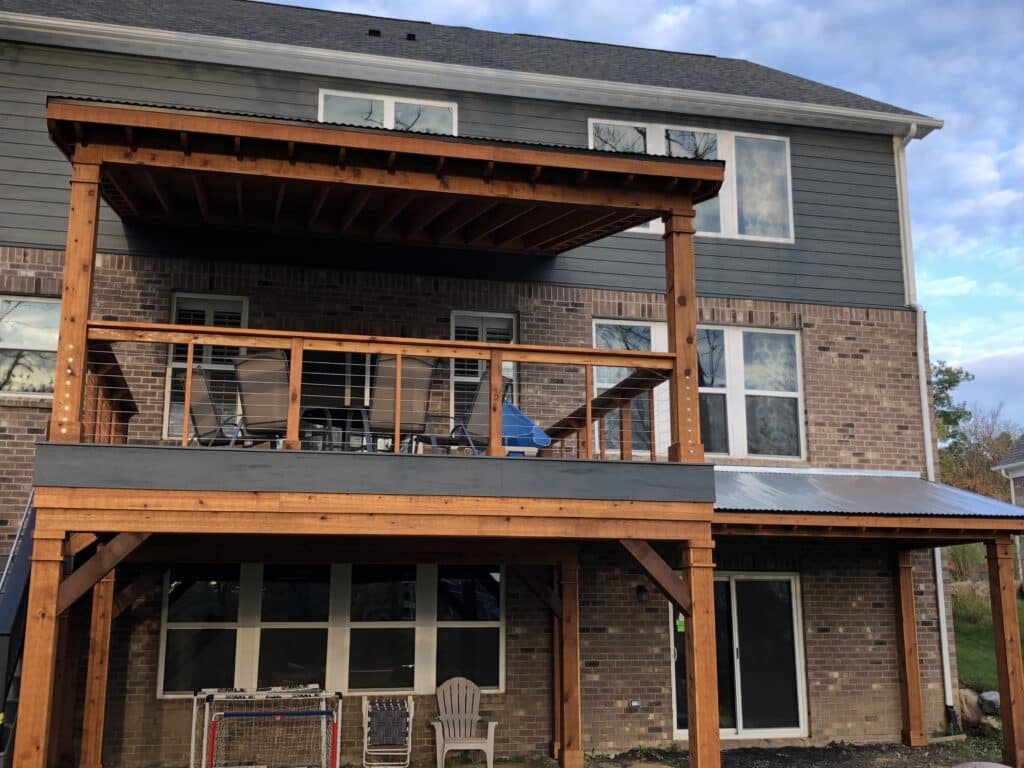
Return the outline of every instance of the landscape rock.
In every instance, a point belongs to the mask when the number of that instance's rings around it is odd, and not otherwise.
[[[984,714],[996,716],[1001,714],[1000,703],[1000,695],[998,691],[986,691],[978,695],[978,705]]]
[[[960,709],[964,726],[975,726],[979,725],[983,716],[983,713],[978,703],[978,694],[974,690],[967,688],[960,688],[959,695]]]
[[[984,715],[980,723],[977,728],[980,733],[990,738],[999,739],[1002,735],[1002,723],[1001,718],[990,715]]]

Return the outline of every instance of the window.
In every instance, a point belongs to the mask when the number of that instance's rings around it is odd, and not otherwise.
[[[179,293],[172,297],[172,323],[179,325],[192,325],[225,328],[241,328],[247,325],[248,300],[242,297]],[[194,348],[193,363],[205,373],[211,395],[223,414],[235,415],[237,407],[237,387],[232,359],[240,354],[238,348],[209,345]],[[183,425],[184,385],[184,373],[187,363],[187,346],[176,343],[170,347],[167,375],[164,439],[180,438]]]
[[[706,453],[741,457],[802,458],[805,453],[801,364],[798,332],[792,331],[703,326],[698,329],[698,354],[701,436]],[[594,321],[594,346],[598,348],[667,351],[667,330],[664,322],[599,319]],[[670,431],[668,420],[670,411],[667,386],[660,385],[654,389],[654,410],[656,453],[662,457],[666,453]],[[632,403],[633,448],[642,456],[650,447],[649,398],[637,397]],[[630,374],[627,368],[594,367],[595,396]],[[618,451],[618,414],[610,414],[604,419],[605,427],[596,435],[595,446],[605,439],[605,451]]]
[[[702,327],[698,330],[699,387],[701,407],[701,435],[707,453],[744,457],[751,456],[801,458],[804,454],[803,404],[799,340],[797,332],[754,329]]]
[[[321,89],[319,93],[319,105],[318,120],[322,122],[448,135],[457,135],[457,104],[453,102],[442,102]]]
[[[718,196],[695,206],[695,225],[698,235],[792,243],[794,236],[789,142],[788,138],[713,129],[680,127],[667,125],[591,119],[589,123],[590,148],[607,151],[642,153],[675,157],[726,161],[726,177]],[[633,229],[637,231],[662,232],[661,222],[652,222]]]
[[[504,581],[500,565],[372,564],[299,565],[247,563],[243,565],[175,567],[165,577],[158,695],[175,696],[206,687],[246,687],[318,683],[332,690],[367,692],[404,691],[431,694],[439,683],[457,674],[469,677],[486,690],[501,691],[504,684]]]
[[[493,344],[514,344],[517,340],[515,316],[510,314],[466,312],[456,311],[451,314],[451,340],[482,342]],[[483,360],[455,359],[452,363],[452,395],[451,414],[465,414],[472,405],[477,394],[480,379],[486,364]],[[502,371],[513,402],[517,401],[517,366],[510,362],[503,362]]]
[[[807,735],[806,698],[798,576],[794,574],[744,573],[734,574],[720,573],[715,576],[714,589],[720,725],[723,734],[754,738]],[[674,663],[673,685],[675,690],[676,738],[686,738],[688,723],[684,643],[687,623],[673,606],[671,614],[671,646]]]
[[[35,394],[52,394],[54,389],[56,355],[60,314],[60,300],[12,296],[0,296],[0,393]]]

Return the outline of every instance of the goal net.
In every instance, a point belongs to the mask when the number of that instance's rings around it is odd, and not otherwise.
[[[316,686],[295,688],[274,688],[243,690],[200,690],[194,698],[191,757],[190,768],[338,768],[341,709],[341,694],[328,694]]]

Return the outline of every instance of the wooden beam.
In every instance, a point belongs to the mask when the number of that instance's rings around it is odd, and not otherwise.
[[[372,236],[378,236],[388,228],[395,220],[399,216],[403,213],[414,200],[416,196],[411,195],[399,195],[392,202],[389,208],[375,223],[371,233]]]
[[[200,174],[193,174],[191,177],[197,202],[197,206],[203,219],[208,221],[209,217],[209,210],[205,188]]]
[[[544,580],[537,577],[536,569],[516,568],[515,572],[520,581],[541,601],[556,618],[560,617],[562,612],[560,595]]]
[[[72,573],[60,584],[57,602],[57,612],[62,613],[88,591],[149,537],[149,533],[120,533],[107,544],[99,546],[95,555]]]
[[[681,578],[673,569],[655,550],[648,542],[634,539],[623,539],[619,542],[632,556],[640,567],[651,579],[662,594],[686,616],[692,616],[692,607],[686,586]]]
[[[1013,768],[1024,768],[1024,671],[1014,575],[1015,553],[1013,538],[1006,534],[987,542],[987,554],[990,596],[992,608],[997,674],[999,680],[1000,702],[1003,730],[1002,762]]]
[[[460,202],[458,198],[441,197],[427,201],[416,209],[405,223],[404,229],[402,233],[403,237],[408,239],[416,237],[421,231],[454,206]]]
[[[902,739],[905,746],[912,747],[927,746],[928,739],[924,724],[923,705],[923,694],[921,682],[920,657],[917,628],[917,615],[915,601],[912,550],[902,550],[896,553],[896,570],[895,587],[897,618],[897,646],[901,689]]]
[[[686,668],[688,731],[688,768],[720,768],[719,706],[715,619],[713,541],[686,541],[682,551],[682,571],[687,597],[692,607],[690,616],[686,621],[684,637]]]
[[[21,697],[13,758],[13,764],[21,768],[43,768],[47,766],[52,698],[57,644],[57,595],[63,560],[64,533],[57,531],[47,531],[36,528],[34,536],[21,680],[21,690],[33,693]]]
[[[353,195],[349,201],[346,209],[339,223],[339,231],[343,233],[346,232],[354,221],[359,215],[369,200],[371,195],[371,191],[367,189],[359,189]]]
[[[66,554],[72,556],[76,555],[98,541],[98,537],[94,534],[90,533],[72,533],[65,544]]]
[[[60,313],[59,337],[55,367],[56,371],[49,439],[55,442],[79,442],[82,438],[82,403],[86,377],[88,320],[90,313],[98,219],[100,166],[75,162],[70,182],[71,189]]]
[[[561,709],[561,738],[560,760],[562,768],[583,768],[581,682],[579,603],[579,568],[578,555],[574,553],[563,558],[559,567],[561,583],[561,601],[562,611],[560,619]]]
[[[287,182],[280,182],[278,185],[275,201],[273,219],[275,224],[279,221],[287,186]]]
[[[700,434],[698,382],[696,290],[695,273],[693,212],[692,207],[687,211],[678,211],[666,217],[664,239],[666,270],[666,310],[669,351],[675,355],[675,364],[669,380],[671,427],[671,442],[668,458],[673,461],[704,462],[704,452]]]
[[[152,173],[148,168],[144,168],[142,174],[165,214],[170,214],[172,209],[168,199]]]
[[[535,207],[533,212],[519,220],[502,227],[492,233],[492,241],[495,246],[500,248],[514,242],[520,242],[526,237],[548,226],[578,213],[578,209],[572,207],[564,208],[556,208],[548,206]]]
[[[143,572],[117,594],[113,602],[111,613],[112,619],[116,619],[127,610],[140,598],[160,584],[162,579],[160,572],[153,570]]]
[[[471,225],[464,228],[462,235],[464,242],[468,245],[475,245],[485,240],[494,232],[500,228],[516,221],[536,209],[532,207],[499,206],[495,211],[480,218]]]
[[[79,768],[101,768],[106,707],[115,577],[112,571],[96,583],[93,590],[86,683]]]
[[[75,765],[76,759],[74,744],[78,674],[82,628],[85,616],[83,611],[69,611],[58,617],[58,630],[53,701],[50,730],[50,744],[47,761],[50,768],[64,768]]]
[[[130,213],[134,216],[139,216],[139,209],[136,203],[128,192],[125,184],[118,179],[118,174],[111,169],[106,169],[104,172],[106,179],[129,208]]]
[[[320,213],[330,194],[332,187],[328,185],[324,185],[320,189],[315,198],[309,214],[307,218],[307,227],[312,227],[318,219]],[[283,188],[283,184],[280,186]]]
[[[469,224],[497,206],[499,202],[492,199],[468,200],[463,202],[438,219],[426,230],[435,241],[440,242],[451,236],[463,227]]]
[[[562,730],[562,686],[561,682],[562,676],[561,650],[562,646],[561,637],[561,597],[560,568],[556,565],[552,570],[552,591],[558,599],[559,613],[552,616],[552,664],[553,668],[552,693],[553,700],[552,717],[552,758],[561,762]]]

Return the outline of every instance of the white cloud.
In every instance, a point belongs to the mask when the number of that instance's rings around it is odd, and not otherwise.
[[[942,278],[931,278],[922,275],[918,281],[918,290],[922,296],[942,297],[967,295],[976,292],[979,286],[977,281],[962,275],[958,275]]]

